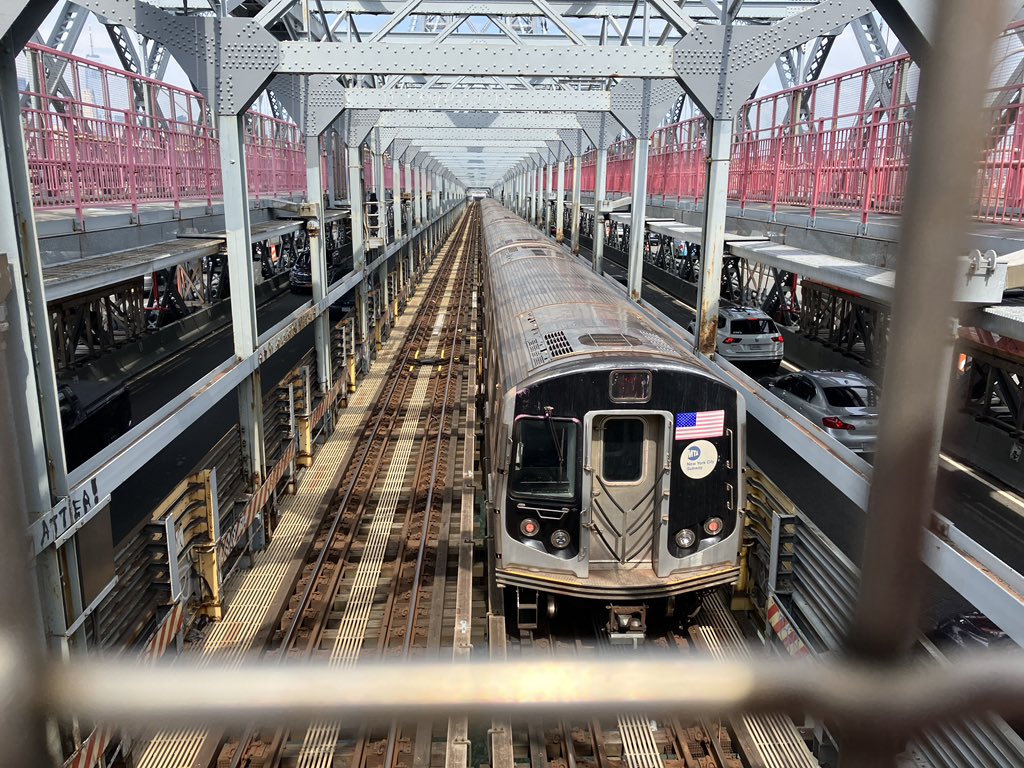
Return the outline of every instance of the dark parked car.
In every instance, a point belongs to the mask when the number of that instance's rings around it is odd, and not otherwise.
[[[122,385],[98,395],[90,394],[90,390],[96,389],[98,385],[85,382],[81,384],[59,384],[58,389],[58,399],[67,465],[69,470],[75,468],[107,446],[130,429],[133,423],[128,389]]]
[[[292,266],[289,276],[289,287],[293,293],[307,293],[312,291],[312,280],[309,256],[301,258]],[[327,265],[327,284],[331,285],[345,274],[345,265],[339,262],[329,261]]]
[[[929,637],[938,645],[948,647],[954,645],[964,648],[994,647],[1003,648],[1015,647],[1013,640],[989,619],[979,612],[969,612],[948,618],[939,623]]]

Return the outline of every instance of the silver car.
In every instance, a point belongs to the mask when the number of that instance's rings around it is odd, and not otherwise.
[[[767,383],[770,390],[787,404],[824,430],[845,446],[858,453],[873,453],[877,436],[879,389],[873,381],[856,372],[832,370],[815,370],[789,374]]]
[[[745,363],[756,364],[761,368],[771,373],[777,370],[784,356],[784,338],[774,321],[761,309],[742,307],[722,307],[719,313],[717,337],[717,354],[731,362],[741,364]],[[691,321],[689,328],[694,333],[695,323]]]

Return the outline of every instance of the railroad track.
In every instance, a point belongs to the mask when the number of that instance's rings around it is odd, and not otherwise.
[[[389,372],[390,379],[359,436],[358,448],[343,475],[334,501],[317,531],[274,640],[279,659],[313,658],[346,667],[366,658],[435,656],[454,641],[454,622],[446,620],[455,597],[460,534],[459,507],[451,502],[455,468],[461,467],[466,447],[459,425],[466,412],[460,404],[470,398],[465,370],[477,363],[467,352],[469,340],[463,331],[476,311],[475,290],[479,245],[477,213],[470,208],[440,251],[436,268],[406,342]],[[347,765],[354,767],[408,764],[412,753],[429,765],[433,755],[444,752],[443,728],[439,745],[432,724],[395,725],[381,728],[354,727],[327,721],[313,723],[303,732],[280,729],[272,734],[247,734],[221,757],[231,765],[312,768]]]
[[[676,718],[650,717],[641,712],[625,712],[613,717],[583,720],[569,719],[553,722],[514,723],[512,729],[514,762],[502,766],[495,762],[494,768],[509,768],[526,764],[526,755],[531,768],[741,768],[742,762],[733,745],[730,731],[720,723],[707,721],[683,722]],[[609,646],[603,629],[593,617],[580,615],[558,630],[534,638],[528,633],[511,640],[512,655],[563,658],[568,656],[609,655],[641,652],[630,647]],[[671,647],[686,653],[686,638],[673,630],[653,643],[660,653]],[[628,685],[628,681],[609,681],[609,685]]]

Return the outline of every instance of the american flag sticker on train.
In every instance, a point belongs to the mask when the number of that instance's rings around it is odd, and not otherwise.
[[[719,437],[724,434],[724,410],[676,413],[675,418],[675,434],[673,438],[677,441]]]

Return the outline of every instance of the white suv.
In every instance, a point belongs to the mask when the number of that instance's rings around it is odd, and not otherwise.
[[[738,364],[748,363],[771,372],[777,370],[784,356],[784,338],[773,320],[760,309],[744,307],[722,307],[719,312],[717,338],[717,353],[729,361]],[[692,334],[695,328],[695,322],[691,322],[689,327]]]

